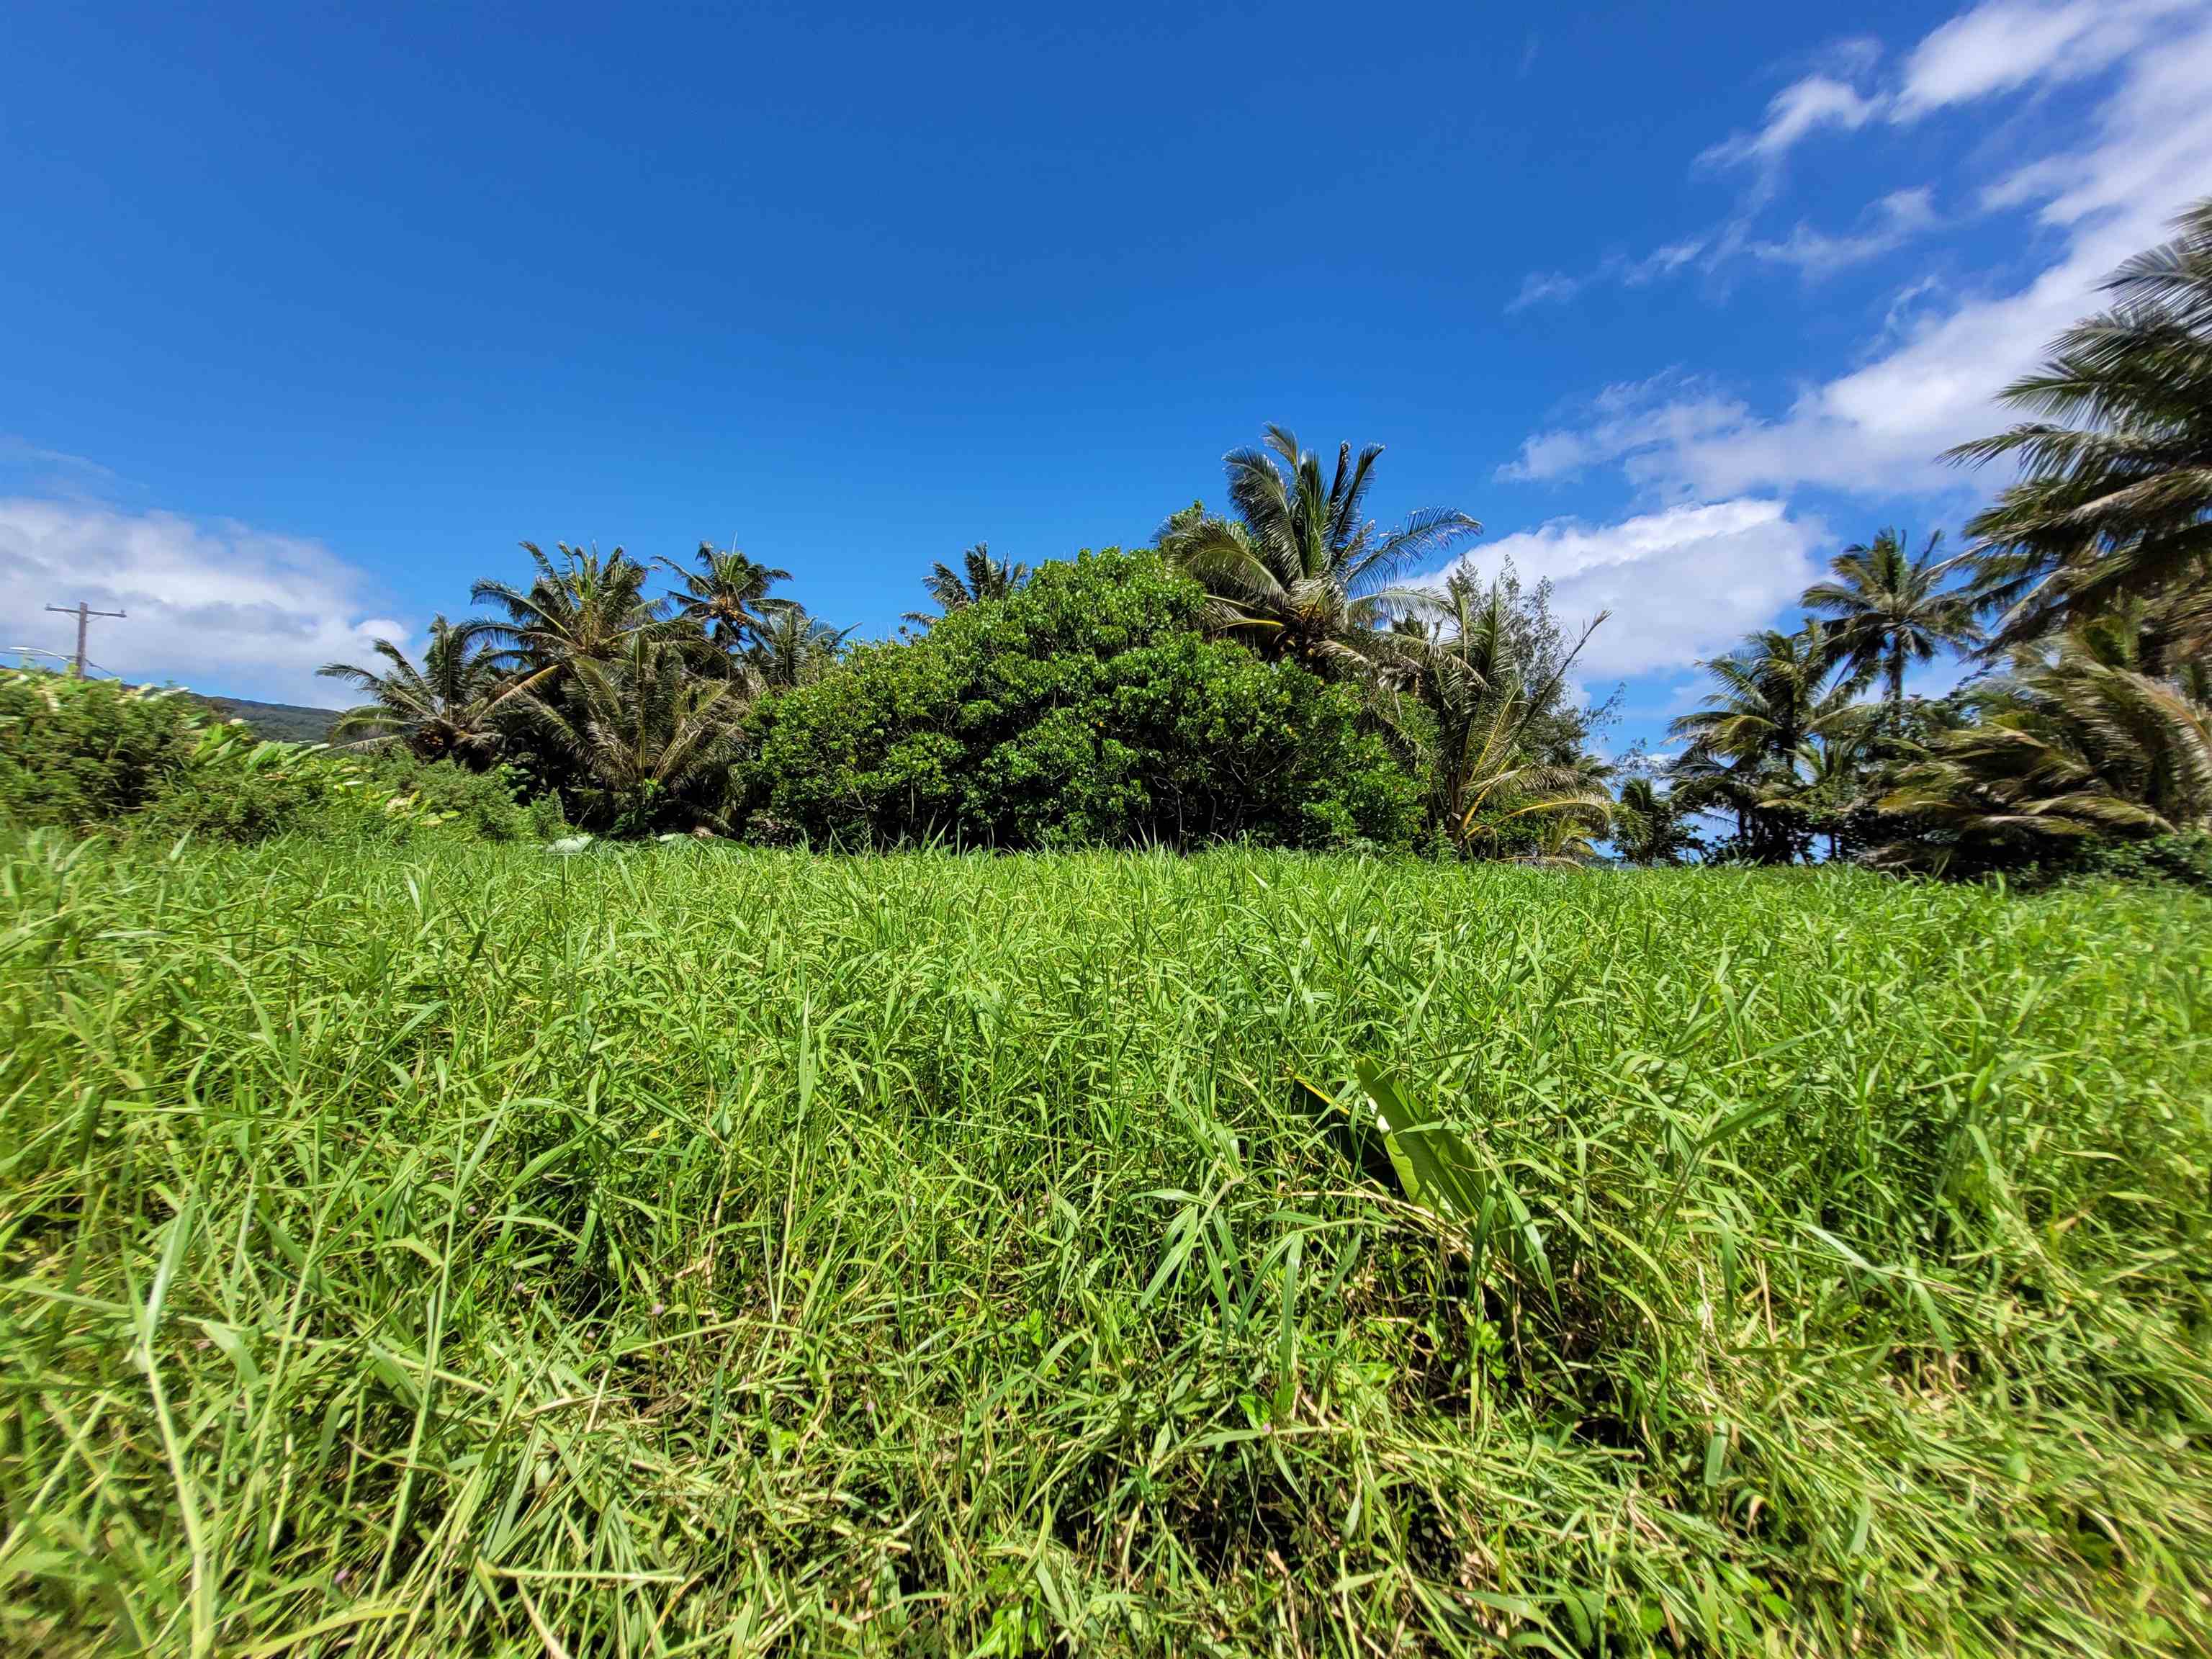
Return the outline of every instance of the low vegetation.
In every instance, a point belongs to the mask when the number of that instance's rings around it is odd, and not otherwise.
[[[1606,713],[1571,690],[1595,618],[1555,618],[1548,589],[1450,564],[1480,527],[1453,508],[1369,520],[1378,449],[1322,460],[1281,428],[1228,458],[1229,515],[1191,506],[1139,548],[1023,565],[974,545],[892,639],[860,643],[777,592],[788,573],[707,544],[686,563],[527,544],[528,580],[476,582],[471,614],[325,672],[362,695],[321,744],[270,742],[188,697],[20,671],[0,683],[0,1650],[47,1654],[1280,1653],[2106,1654],[2212,1651],[2212,203],[2007,397],[2036,419],[1961,453],[2023,464],[1954,556],[1893,530],[1842,551],[1790,622],[1719,656],[1666,764],[1595,753]],[[1914,696],[1911,674],[1953,653],[1960,682]]]
[[[2212,1637],[2212,1332],[2203,1258],[2212,1152],[2212,902],[2166,888],[2075,887],[2033,899],[1844,872],[1577,872],[1249,854],[839,859],[682,844],[551,854],[433,838],[394,855],[294,841],[155,855],[45,835],[10,839],[0,864],[0,1644],[15,1651],[374,1654],[1293,1652],[2118,1653],[2201,1649]],[[1352,1140],[1389,1127],[1455,1162],[1449,1184],[1409,1189]]]
[[[448,763],[423,763],[404,750],[365,755],[257,738],[241,720],[211,722],[204,702],[183,694],[25,671],[0,672],[0,825],[103,832],[132,840],[210,839],[244,842],[289,835],[363,844],[392,844],[448,827],[496,842],[553,833],[562,823],[551,797],[526,804],[517,798],[521,779],[502,769],[477,773]]]

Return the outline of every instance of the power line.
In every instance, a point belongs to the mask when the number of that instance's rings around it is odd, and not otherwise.
[[[75,660],[69,653],[59,653],[25,644],[0,647],[0,657],[50,659],[57,663],[70,664]],[[118,679],[123,678],[116,672],[88,659],[85,665],[88,673],[103,673]]]
[[[95,616],[121,619],[128,617],[125,611],[109,612],[92,611],[87,603],[81,600],[73,607],[48,605],[44,608],[50,612],[75,615],[77,620],[76,647],[71,672],[74,677],[83,678],[86,665],[87,636],[89,619]]]

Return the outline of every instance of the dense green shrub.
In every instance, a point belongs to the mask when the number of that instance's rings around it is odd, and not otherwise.
[[[478,772],[448,759],[424,763],[405,750],[392,748],[376,755],[367,769],[378,783],[398,793],[413,797],[425,811],[480,839],[495,842],[550,839],[561,834],[566,826],[558,797],[550,793],[523,798],[526,780],[519,769],[504,764]]]
[[[511,840],[557,830],[559,809],[519,804],[512,775],[422,763],[403,753],[370,758],[311,745],[258,740],[242,722],[211,724],[198,701],[172,692],[22,670],[0,676],[0,817],[19,825],[251,842],[282,834],[390,841],[444,824],[491,840]]]
[[[1200,633],[1205,597],[1151,554],[1109,550],[1043,565],[1019,593],[955,611],[920,640],[861,647],[820,682],[763,701],[750,717],[756,750],[740,776],[753,833],[861,845],[940,836],[966,845],[1032,848],[1151,842],[1177,845],[1236,836],[1305,848],[1406,842],[1418,819],[1415,785],[1374,736],[1362,734],[1355,697],[1292,665],[1274,665]]]
[[[2112,842],[2097,844],[2083,854],[2083,873],[2126,879],[2172,881],[2187,886],[2212,890],[2212,835],[2199,830],[2130,842]]]
[[[83,830],[140,811],[152,803],[168,778],[186,764],[203,720],[202,712],[181,697],[109,681],[76,680],[40,670],[0,672],[0,814],[20,824]]]

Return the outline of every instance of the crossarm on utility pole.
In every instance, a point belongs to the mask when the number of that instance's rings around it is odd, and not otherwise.
[[[72,677],[82,678],[85,674],[88,621],[93,617],[127,618],[127,611],[109,612],[91,610],[86,602],[80,601],[74,606],[46,605],[46,611],[76,617],[77,620],[76,645],[72,670]]]

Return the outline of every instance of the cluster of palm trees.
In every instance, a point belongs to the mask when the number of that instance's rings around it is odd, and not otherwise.
[[[1465,513],[1437,507],[1382,528],[1365,514],[1381,447],[1339,446],[1332,467],[1280,426],[1226,458],[1228,514],[1191,506],[1159,526],[1158,553],[1201,588],[1208,630],[1358,691],[1365,718],[1425,782],[1436,842],[1463,856],[1581,860],[1601,836],[1633,862],[1680,862],[1705,851],[1767,863],[1825,853],[1985,866],[2088,836],[2162,835],[2212,827],[2212,200],[2185,215],[2175,240],[2131,261],[2112,279],[2115,304],[2061,337],[2048,365],[2002,394],[2034,418],[1954,453],[1962,461],[2016,460],[2021,477],[1969,525],[1962,554],[1888,530],[1844,550],[1804,596],[1802,626],[1764,630],[1706,665],[1712,692],[1671,729],[1685,747],[1663,770],[1630,775],[1615,794],[1588,749],[1589,713],[1574,706],[1569,673],[1601,615],[1571,638],[1511,575],[1419,577],[1480,532]],[[774,591],[788,574],[703,543],[690,565],[525,544],[535,571],[526,586],[479,581],[471,598],[495,615],[433,626],[422,664],[379,640],[380,667],[329,666],[371,699],[339,720],[338,736],[478,767],[505,761],[617,829],[680,815],[719,828],[714,793],[742,747],[745,710],[764,692],[809,684],[835,669],[848,638]],[[909,638],[961,610],[1018,593],[1030,573],[978,544],[924,578],[934,611],[908,613]],[[1948,651],[1966,659],[1965,684],[1936,700],[1907,696],[1909,673]],[[1699,825],[1718,820],[1734,832],[1709,850]]]
[[[2212,201],[2183,216],[2174,240],[2129,261],[2107,284],[2116,303],[2062,335],[2045,368],[2005,388],[2003,400],[2034,417],[1951,452],[1958,461],[2016,460],[2022,475],[1968,525],[1969,547],[1947,560],[1936,537],[1915,556],[1893,531],[1845,552],[1802,599],[1808,619],[1797,632],[1765,631],[1706,667],[1715,687],[1700,708],[1673,723],[1687,746],[1672,766],[1662,812],[1716,809],[1735,815],[1734,851],[1759,860],[1790,858],[1824,830],[1835,854],[1859,837],[1879,861],[1971,868],[2041,860],[2094,839],[2212,831]],[[1907,701],[1906,672],[1948,648],[1966,657],[1966,683],[1946,698]],[[1869,705],[1859,695],[1877,682],[1883,695]]]
[[[736,548],[702,543],[690,565],[558,543],[553,554],[525,541],[533,574],[524,585],[489,579],[473,584],[471,601],[491,613],[459,621],[434,617],[419,665],[392,641],[374,640],[375,665],[331,663],[319,672],[352,685],[368,698],[334,721],[334,741],[367,747],[403,745],[423,762],[449,761],[474,769],[509,764],[532,791],[556,791],[590,823],[624,834],[676,823],[726,831],[726,775],[744,749],[745,714],[763,695],[815,684],[843,658],[851,630],[835,628],[775,590],[791,573],[757,562]],[[966,552],[962,570],[935,563],[924,584],[939,612],[909,614],[907,622],[924,632],[944,614],[1016,592],[1029,579],[1026,566],[994,559],[981,543]]]
[[[714,784],[740,749],[743,711],[764,690],[811,684],[836,661],[845,635],[772,591],[789,573],[757,563],[738,550],[702,544],[690,567],[657,560],[674,586],[659,595],[647,591],[656,569],[625,555],[558,544],[554,556],[525,542],[535,575],[522,586],[491,579],[474,584],[471,599],[499,613],[456,623],[435,617],[420,666],[388,640],[374,641],[381,668],[331,663],[320,672],[355,685],[371,700],[338,717],[332,737],[341,742],[404,744],[425,761],[448,759],[478,769],[501,761],[515,766],[537,788],[557,788],[616,830],[643,829],[678,806],[693,821],[716,823]]]
[[[1885,528],[1869,543],[1850,546],[1832,562],[1829,577],[1804,592],[1802,626],[1761,630],[1703,666],[1714,685],[1700,708],[1673,721],[1669,733],[1686,744],[1666,772],[1665,813],[1732,815],[1735,829],[1727,853],[1754,862],[1779,862],[1802,855],[1822,831],[1832,858],[1850,851],[1853,835],[1871,830],[1869,787],[1906,738],[1906,673],[1946,648],[1968,650],[1980,642],[1973,598],[1955,586],[1956,563],[1942,557],[1940,532],[1915,556],[1902,532]],[[1863,695],[1878,684],[1881,696],[1871,703]]]

